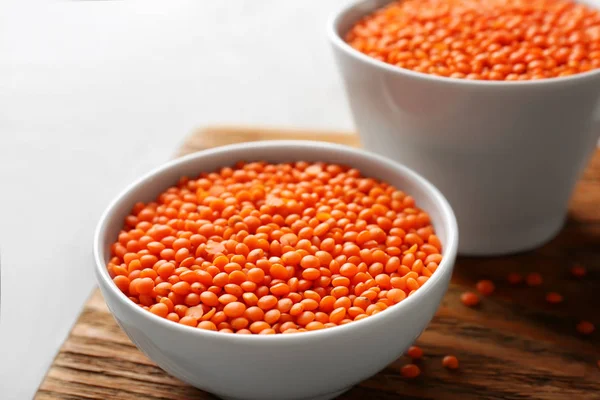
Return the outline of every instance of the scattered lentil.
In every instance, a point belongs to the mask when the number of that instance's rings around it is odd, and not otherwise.
[[[577,331],[581,334],[585,335],[589,335],[593,333],[595,331],[595,327],[593,323],[584,320],[579,322],[576,327]]]
[[[459,365],[459,361],[458,361],[457,357],[456,357],[452,355],[448,355],[443,358],[442,363],[443,366],[448,369],[458,369]]]
[[[409,357],[414,360],[417,360],[422,358],[423,356],[423,351],[420,347],[416,346],[410,346],[407,352],[408,357]]]
[[[410,379],[415,378],[419,376],[421,372],[419,367],[417,365],[413,364],[406,364],[401,368],[400,372],[403,377],[410,378]]]
[[[480,302],[480,298],[475,293],[471,292],[468,291],[461,294],[460,299],[462,303],[466,306],[471,307],[477,306]]]
[[[579,278],[586,276],[587,272],[586,268],[578,264],[577,264],[573,266],[572,266],[570,271],[573,276]]]
[[[478,292],[485,296],[489,296],[494,292],[495,288],[495,287],[494,283],[490,280],[482,280],[476,283],[476,288]]]
[[[516,272],[512,272],[508,274],[507,279],[507,280],[510,284],[515,285],[520,284],[523,280],[523,279],[522,275]]]
[[[526,277],[526,281],[527,285],[532,286],[538,286],[542,284],[543,282],[542,276],[538,273],[534,272],[535,273],[529,273]]]
[[[546,300],[548,303],[555,304],[561,303],[563,301],[563,297],[561,294],[554,292],[550,292],[546,294]]]

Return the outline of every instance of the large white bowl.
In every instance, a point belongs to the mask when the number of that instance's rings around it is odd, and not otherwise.
[[[459,253],[470,255],[494,255],[518,252],[534,248],[551,239],[561,228],[566,218],[568,202],[573,188],[596,144],[600,131],[600,69],[569,77],[529,81],[473,81],[464,79],[444,78],[400,68],[369,57],[346,44],[343,37],[360,18],[387,4],[391,0],[359,0],[345,6],[330,19],[328,35],[345,86],[353,116],[364,147],[398,161],[420,173],[442,191],[455,211],[461,233]],[[589,4],[598,8],[600,0],[589,0]]]
[[[94,239],[95,275],[108,306],[119,324],[139,349],[168,373],[192,385],[227,399],[281,400],[286,399],[330,399],[378,372],[400,356],[425,328],[433,316],[448,286],[456,256],[458,240],[457,226],[452,209],[439,191],[424,179],[404,166],[377,155],[345,146],[307,141],[272,141],[239,144],[198,152],[171,162],[153,171],[130,185],[111,203],[98,224]],[[240,160],[253,161],[264,160],[272,162],[321,161],[348,165],[359,169],[363,175],[384,180],[413,196],[419,206],[429,213],[437,233],[443,244],[443,260],[434,274],[417,292],[399,304],[368,318],[330,329],[286,335],[236,335],[203,330],[181,325],[156,316],[131,302],[113,283],[106,269],[111,243],[115,241],[126,216],[137,201],[150,201],[184,175],[191,176],[233,164]]]

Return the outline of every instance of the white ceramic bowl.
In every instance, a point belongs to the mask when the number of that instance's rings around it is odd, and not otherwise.
[[[563,225],[571,192],[596,143],[600,129],[600,69],[570,77],[532,81],[500,82],[443,78],[400,68],[371,58],[348,45],[342,38],[353,24],[362,17],[390,2],[390,0],[362,0],[353,2],[334,15],[328,26],[328,34],[345,86],[355,123],[365,148],[396,160],[413,169],[432,182],[447,197],[455,212],[461,232],[459,253],[470,255],[493,255],[517,252],[533,248],[551,239]],[[598,7],[600,0],[589,3]]]
[[[330,399],[376,373],[400,356],[425,328],[433,316],[449,284],[457,249],[458,233],[453,211],[440,192],[424,179],[407,168],[377,155],[345,146],[307,141],[272,141],[239,144],[198,152],[171,162],[155,170],[133,183],[112,202],[98,224],[94,239],[95,275],[108,306],[119,324],[135,344],[153,361],[170,374],[192,385],[227,399],[281,400],[286,399]],[[114,285],[106,269],[111,241],[115,241],[126,216],[137,201],[150,201],[184,175],[193,176],[235,163],[239,160],[281,162],[304,161],[323,161],[348,165],[359,169],[363,175],[384,180],[412,195],[419,206],[429,213],[437,233],[444,246],[442,262],[434,274],[416,293],[397,305],[368,318],[330,329],[286,335],[236,335],[203,330],[177,324],[149,313],[133,303]]]

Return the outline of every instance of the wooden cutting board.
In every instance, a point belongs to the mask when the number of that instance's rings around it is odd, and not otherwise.
[[[419,362],[423,374],[413,381],[402,378],[398,371],[408,360],[402,357],[377,375],[365,381],[339,398],[346,400],[375,399],[552,399],[600,399],[600,268],[600,151],[597,151],[576,189],[571,204],[569,222],[553,241],[535,251],[507,257],[489,258],[459,258],[452,283],[435,318],[417,342],[426,356]],[[191,387],[168,375],[144,356],[118,327],[106,307],[99,290],[95,290],[54,361],[38,391],[35,399],[178,399],[212,399],[216,398]],[[359,146],[356,136],[342,133],[271,130],[223,127],[199,130],[182,145],[180,155],[215,146],[236,142],[285,138],[323,140]],[[464,290],[473,290],[474,282],[485,278],[494,280],[498,289],[475,309],[467,308],[460,303],[459,296]],[[544,283],[541,287],[511,286],[505,280],[511,271],[543,273]],[[442,356],[453,353],[460,359],[460,370],[446,371],[441,365]],[[588,337],[578,334],[574,326],[583,319],[593,322],[598,329]],[[564,294],[565,301],[557,306],[546,303],[544,294],[550,290]],[[569,269],[575,261],[589,269],[586,277],[579,279],[570,276]]]

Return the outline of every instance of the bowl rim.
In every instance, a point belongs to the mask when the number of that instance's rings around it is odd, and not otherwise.
[[[171,160],[151,170],[128,185],[112,200],[104,211],[95,229],[93,241],[94,270],[96,278],[102,291],[109,290],[127,309],[152,323],[160,325],[169,330],[198,335],[198,338],[210,338],[216,340],[262,342],[297,340],[304,338],[308,340],[338,335],[377,320],[390,319],[407,307],[422,300],[434,286],[445,275],[452,272],[458,248],[458,226],[453,210],[444,196],[436,187],[423,177],[408,167],[372,152],[344,145],[325,142],[305,140],[268,140],[225,145],[204,150]],[[401,302],[393,306],[386,312],[378,313],[362,320],[326,329],[303,332],[301,334],[247,335],[225,334],[217,331],[210,331],[175,323],[143,309],[133,302],[122,292],[116,286],[109,275],[103,255],[105,248],[101,243],[110,220],[115,218],[114,211],[126,198],[131,191],[150,184],[153,177],[174,170],[187,163],[197,159],[216,154],[243,151],[249,149],[275,150],[278,148],[291,146],[307,151],[317,146],[335,152],[345,153],[350,157],[366,158],[369,162],[378,165],[384,165],[395,170],[397,174],[420,186],[426,196],[430,198],[441,214],[440,223],[446,227],[448,236],[443,251],[443,258],[436,272],[421,288]],[[104,243],[105,247],[111,243]]]
[[[355,49],[344,41],[338,29],[341,19],[348,13],[354,9],[377,0],[353,0],[340,7],[331,14],[327,22],[327,35],[331,44],[348,56],[367,64],[373,67],[382,69],[393,74],[414,78],[447,85],[463,85],[482,88],[493,87],[521,88],[525,87],[529,89],[550,86],[565,86],[598,77],[600,74],[600,68],[564,77],[557,77],[534,80],[511,81],[468,80],[463,78],[441,77],[430,74],[414,71],[396,66],[373,58]],[[371,8],[363,14],[363,18],[379,8],[384,7],[396,0],[385,0],[385,4]],[[593,7],[588,2],[584,4]]]

